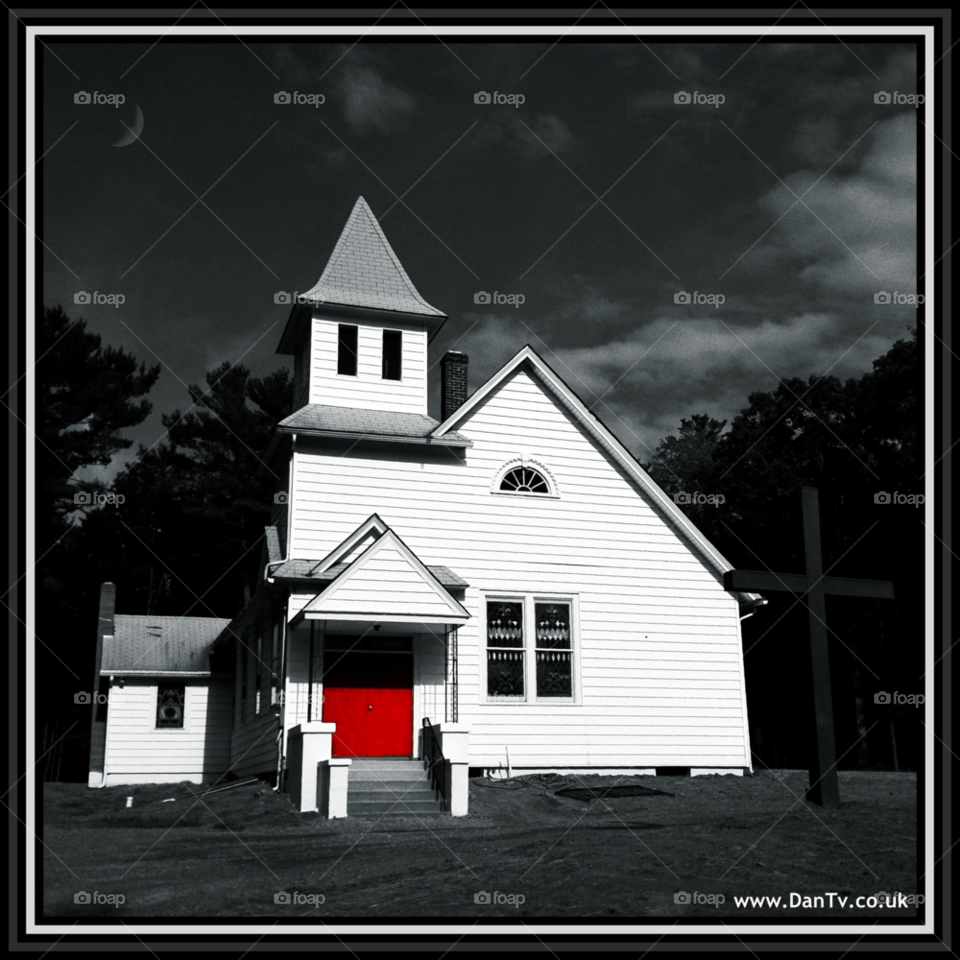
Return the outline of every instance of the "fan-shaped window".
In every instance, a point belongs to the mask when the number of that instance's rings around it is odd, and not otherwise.
[[[500,490],[506,492],[550,494],[550,488],[545,478],[536,470],[526,466],[519,466],[508,471],[503,477],[500,484]]]

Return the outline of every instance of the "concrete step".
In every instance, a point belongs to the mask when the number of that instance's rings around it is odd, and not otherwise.
[[[428,791],[432,792],[434,788],[431,781],[424,779],[420,780],[387,780],[383,781],[375,780],[348,781],[348,788],[351,793],[381,793],[394,794],[398,796],[411,795],[417,792]]]
[[[407,790],[403,789],[399,790],[374,790],[352,789],[348,791],[348,802],[357,801],[400,801],[405,802],[426,800],[434,801],[436,797],[435,792],[427,787],[421,789]]]
[[[356,800],[348,794],[347,811],[348,816],[359,816],[391,814],[437,815],[443,813],[440,803],[432,799],[424,800],[407,800],[403,801],[387,800]]]

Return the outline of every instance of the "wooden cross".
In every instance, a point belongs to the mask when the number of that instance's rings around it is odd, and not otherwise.
[[[808,607],[814,705],[816,726],[816,748],[812,755],[806,799],[827,808],[836,808],[839,804],[839,796],[825,605],[825,596],[829,594],[865,598],[894,599],[893,582],[842,578],[824,576],[821,551],[818,493],[815,487],[801,487],[806,574],[778,574],[761,571],[734,570],[724,574],[724,589],[743,592],[766,592],[789,591],[804,597]]]

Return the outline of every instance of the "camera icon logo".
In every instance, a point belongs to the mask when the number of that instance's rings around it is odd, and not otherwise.
[[[289,503],[289,494],[285,491],[279,491],[274,494],[274,503],[283,505]]]
[[[280,891],[274,894],[274,903],[280,905],[289,905],[292,901],[292,896],[286,891]]]
[[[486,305],[491,303],[491,295],[487,292],[482,291],[474,294],[474,303]]]
[[[474,94],[474,104],[490,104],[492,101],[491,93],[482,91]]]
[[[491,903],[491,896],[489,892],[485,891],[480,891],[474,895],[474,900],[475,904],[487,904]]]
[[[890,104],[892,99],[890,93],[883,91],[874,94],[874,100],[875,104]]]
[[[89,92],[82,91],[74,93],[74,104],[90,104],[92,99]]]
[[[89,705],[92,701],[92,695],[87,692],[79,692],[74,694],[74,704]]]
[[[881,291],[874,294],[874,304],[891,304],[891,295],[885,291]]]
[[[874,494],[874,503],[886,505],[892,503],[892,498],[889,492],[881,491]]]
[[[81,291],[74,294],[74,304],[86,305],[90,304],[92,300],[90,293],[85,291]]]
[[[887,705],[891,703],[892,699],[891,694],[885,691],[875,692],[874,699],[875,704]]]
[[[676,504],[681,505],[690,504],[692,500],[691,495],[685,491],[680,491],[674,494],[674,500]]]
[[[685,291],[681,291],[674,294],[674,304],[687,305],[691,304],[692,300],[691,294]]]
[[[285,91],[281,91],[274,94],[274,104],[289,104],[293,101],[290,93]]]
[[[684,905],[689,905],[691,902],[691,895],[687,892],[682,891],[675,893],[674,898],[675,904]]]
[[[91,896],[88,892],[82,891],[74,894],[74,904],[91,904],[92,900]]]
[[[79,491],[74,494],[74,503],[80,505],[91,505],[93,502],[93,495],[87,491]]]
[[[685,91],[681,91],[674,94],[674,104],[691,104],[691,94]]]
[[[292,296],[289,292],[283,291],[274,293],[274,303],[280,305],[288,305],[292,303]]]

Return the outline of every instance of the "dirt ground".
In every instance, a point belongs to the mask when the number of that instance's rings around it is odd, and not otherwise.
[[[356,918],[520,919],[635,918],[842,918],[848,921],[916,918],[916,907],[855,905],[855,898],[879,893],[916,893],[916,774],[853,772],[840,774],[841,808],[827,812],[802,801],[808,774],[800,771],[765,771],[754,776],[579,778],[582,784],[639,783],[675,794],[586,802],[558,796],[544,786],[471,780],[469,817],[393,816],[328,820],[299,813],[265,784],[245,786],[196,801],[190,785],[121,787],[93,790],[79,784],[44,784],[43,905],[46,919],[183,917]],[[782,896],[780,906],[737,906],[735,896]],[[791,906],[789,896],[824,896],[830,892],[851,898],[843,905],[836,899]],[[81,890],[100,902],[75,903]],[[282,891],[292,903],[274,902]]]

